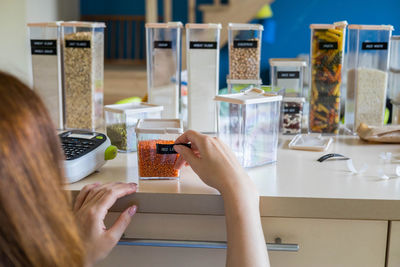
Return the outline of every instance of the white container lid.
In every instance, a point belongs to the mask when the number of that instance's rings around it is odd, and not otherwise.
[[[286,66],[290,67],[294,66],[295,67],[300,66],[298,67],[307,66],[307,62],[303,59],[299,58],[270,58],[269,61],[270,66]]]
[[[54,22],[41,22],[31,23],[27,23],[27,26],[30,27],[59,27],[63,21],[58,21]]]
[[[220,29],[222,28],[221,24],[211,23],[188,23],[185,25],[186,29]]]
[[[228,103],[239,104],[256,104],[269,102],[280,101],[281,101],[283,96],[270,93],[266,93],[261,89],[255,88],[250,89],[245,91],[246,92],[231,94],[221,95],[217,95],[214,99],[215,101],[230,102]]]
[[[228,26],[228,30],[263,30],[263,26],[259,24],[249,24],[233,23],[229,23]]]
[[[338,21],[340,22],[336,22],[333,24],[311,24],[310,27],[312,29],[329,29],[344,28],[348,25],[347,21]]]
[[[181,120],[179,119],[140,119],[135,129],[136,133],[160,134],[179,134],[183,133],[183,125]]]
[[[61,25],[61,26],[66,27],[77,27],[94,28],[106,28],[106,26],[104,22],[92,22],[74,21],[70,21],[66,22],[62,22]]]
[[[303,97],[283,97],[283,102],[290,102],[303,103],[305,102],[305,98]]]
[[[183,26],[181,22],[168,22],[166,23],[146,23],[145,26],[147,28],[182,28]]]
[[[394,29],[395,28],[391,25],[349,25],[348,28],[349,29],[369,30],[382,30],[393,31]]]
[[[108,105],[104,106],[104,110],[116,113],[124,114],[128,115],[132,115],[140,113],[161,111],[163,110],[163,106],[153,105],[154,104],[140,103],[129,103],[125,104],[118,104]]]

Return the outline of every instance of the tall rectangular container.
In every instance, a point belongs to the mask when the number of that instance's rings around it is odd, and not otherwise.
[[[69,129],[77,129],[98,130],[103,128],[103,108],[104,86],[104,33],[105,23],[77,22],[62,22],[63,50],[64,85],[65,95],[65,127]]]
[[[275,162],[277,159],[277,150],[280,121],[280,109],[282,96],[268,93],[265,93],[262,89],[254,88],[241,93],[222,95],[215,96],[215,99],[218,103],[219,116],[218,121],[218,135],[235,153],[239,161],[243,167],[252,167]]]
[[[51,22],[47,23],[28,23],[32,61],[33,83],[34,91],[40,96],[48,111],[53,123],[58,130],[64,129],[64,116],[63,95],[62,72],[62,61],[61,38],[61,31],[60,22]]]
[[[146,48],[147,62],[148,102],[152,104],[164,106],[162,114],[162,118],[179,118],[180,116],[181,73],[181,36],[182,22],[169,22],[167,23],[148,23],[145,25],[146,29]]]
[[[188,128],[201,132],[210,133],[215,133],[217,130],[217,119],[216,104],[213,98],[218,94],[219,82],[219,41],[221,24],[186,24],[186,43],[188,78]]]
[[[340,111],[340,88],[342,80],[342,70],[344,54],[344,45],[347,22],[339,22],[332,24],[310,24],[311,34],[311,91],[309,113],[309,131],[317,133],[336,134],[339,132]]]
[[[347,47],[348,54],[347,61],[347,92],[345,122],[346,128],[355,133],[361,122],[369,125],[382,126],[384,121],[384,115],[386,104],[386,95],[388,80],[388,75],[390,40],[393,26],[389,25],[349,25],[349,37]]]

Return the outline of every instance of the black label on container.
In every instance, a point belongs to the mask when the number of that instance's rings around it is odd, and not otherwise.
[[[336,42],[320,42],[319,45],[319,49],[322,50],[327,50],[338,49],[338,43]]]
[[[258,46],[258,41],[251,40],[234,40],[233,47],[236,48],[257,48]]]
[[[172,47],[172,41],[154,41],[154,48],[167,49],[171,49]]]
[[[301,76],[300,75],[299,71],[278,71],[277,74],[277,78],[280,79],[297,79]]]
[[[31,54],[34,55],[57,55],[57,40],[31,40]]]
[[[190,49],[217,49],[217,42],[206,42],[194,41],[190,41]]]
[[[388,43],[386,42],[363,42],[362,45],[362,50],[387,50],[388,46]]]
[[[284,107],[283,112],[284,110],[284,114],[299,114],[300,112],[300,107],[296,106],[298,107]]]
[[[91,42],[88,40],[66,40],[65,46],[68,48],[90,48],[91,46]]]
[[[188,144],[180,143],[178,144],[156,144],[156,153],[159,154],[177,154],[177,153],[173,148],[174,145],[183,145],[189,148],[191,148],[191,144]]]

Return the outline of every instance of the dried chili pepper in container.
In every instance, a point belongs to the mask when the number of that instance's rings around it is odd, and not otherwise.
[[[309,126],[310,132],[333,134],[337,134],[339,130],[340,104],[340,90],[344,51],[344,44],[347,22],[339,22],[332,24],[311,24],[311,90],[310,103]]]
[[[173,149],[174,142],[183,132],[182,120],[177,119],[140,119],[136,127],[137,143],[138,173],[140,179],[179,179],[180,172],[174,168],[175,163],[179,156]]]

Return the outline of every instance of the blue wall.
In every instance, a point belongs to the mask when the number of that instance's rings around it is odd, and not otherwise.
[[[274,39],[274,43],[263,43],[262,50],[262,67],[261,65],[262,78],[265,84],[269,82],[268,59],[272,57],[295,57],[301,53],[309,53],[310,32],[309,28],[309,24],[316,23],[331,23],[342,20],[346,20],[351,24],[392,24],[397,30],[394,34],[400,34],[400,13],[400,0],[329,0],[276,0],[272,5],[272,9],[274,14],[272,19],[276,26]],[[81,0],[81,13],[84,15],[90,14],[137,15],[144,15],[145,11],[144,0],[115,0],[111,1],[103,0]],[[178,21],[187,22],[187,0],[173,0],[173,20]],[[228,72],[228,57],[227,48],[221,50],[220,85],[222,87],[226,86],[225,82],[225,78]],[[197,4],[212,3],[212,0],[197,0]],[[164,1],[159,0],[160,14],[162,17],[162,2]],[[201,22],[201,13],[197,11],[197,21]]]

